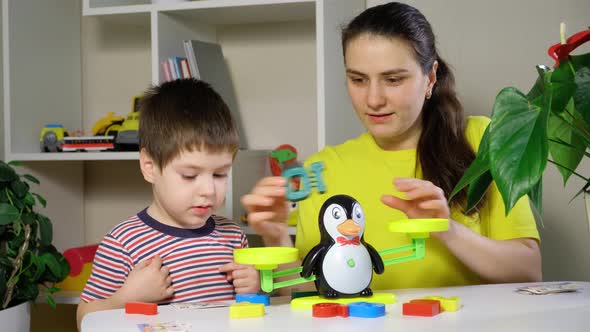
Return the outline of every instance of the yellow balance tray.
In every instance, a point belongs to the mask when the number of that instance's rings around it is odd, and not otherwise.
[[[234,251],[234,259],[236,263],[253,265],[258,269],[275,269],[280,264],[290,263],[296,261],[298,258],[298,248],[276,247],[262,247],[260,248],[250,248],[238,249]]]

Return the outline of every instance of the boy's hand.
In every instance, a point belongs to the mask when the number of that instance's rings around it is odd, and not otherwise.
[[[130,302],[143,302],[156,303],[172,296],[174,291],[171,285],[172,281],[170,276],[168,267],[162,265],[162,259],[157,255],[150,260],[143,261],[136,265],[127,278],[124,284],[116,293],[120,300],[125,303]]]
[[[288,245],[285,241],[290,242],[286,221],[289,213],[289,202],[285,199],[286,191],[286,179],[282,177],[266,177],[259,181],[255,186],[250,193],[242,197],[241,201],[248,213],[248,224],[255,232],[263,237],[264,241],[267,246],[283,246]]]
[[[227,281],[233,281],[233,285],[236,293],[255,293],[260,291],[260,278],[259,273],[253,266],[240,264],[233,262],[221,266],[219,270],[227,274]]]

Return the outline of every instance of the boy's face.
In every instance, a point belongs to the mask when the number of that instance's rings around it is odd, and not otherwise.
[[[227,188],[227,182],[234,155],[230,152],[213,153],[195,150],[191,152],[183,150],[178,156],[161,169],[151,159],[148,154],[142,151],[140,157],[140,165],[145,179],[153,185],[154,202],[147,211],[151,216],[163,223],[171,226],[183,228],[197,228],[203,226],[212,213],[223,204]]]

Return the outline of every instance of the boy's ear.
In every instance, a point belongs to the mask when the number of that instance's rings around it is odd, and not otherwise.
[[[146,181],[153,184],[154,180],[154,174],[158,171],[158,167],[157,166],[151,157],[147,152],[145,149],[141,149],[140,154],[139,160],[140,164],[140,168],[144,178]]]

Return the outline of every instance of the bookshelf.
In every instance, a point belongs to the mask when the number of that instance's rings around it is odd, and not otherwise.
[[[339,32],[340,26],[365,8],[365,0],[205,0],[166,4],[153,4],[148,0],[4,0],[2,4],[4,127],[3,139],[4,159],[25,161],[26,170],[41,179],[40,191],[48,198],[48,208],[43,212],[53,220],[56,245],[60,250],[99,241],[102,235],[122,219],[144,207],[150,195],[137,166],[138,153],[132,152],[60,153],[41,153],[39,149],[39,132],[46,123],[61,123],[70,130],[81,129],[86,131],[110,110],[121,116],[129,112],[132,98],[150,85],[161,82],[160,61],[175,55],[184,56],[183,39],[196,39],[220,43],[229,69],[249,150],[241,152],[246,165],[242,174],[232,173],[233,185],[228,193],[225,215],[236,217],[240,192],[253,183],[237,184],[243,178],[254,179],[266,162],[263,152],[286,142],[297,147],[301,161],[326,145],[338,144],[363,132],[346,95]]]

